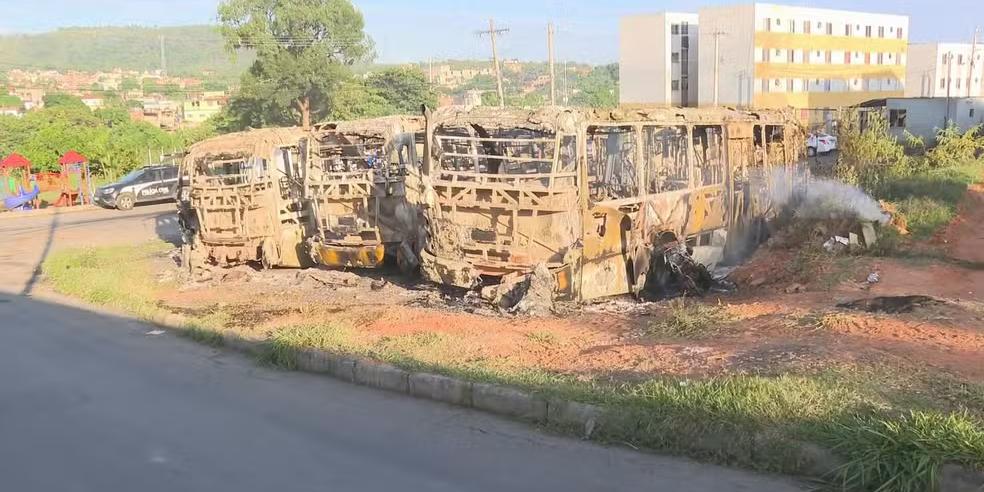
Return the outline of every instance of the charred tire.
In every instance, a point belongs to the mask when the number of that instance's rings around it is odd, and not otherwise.
[[[817,155],[817,149],[814,147],[807,147],[807,156],[809,157],[813,157]]]
[[[123,193],[118,195],[116,199],[116,209],[123,211],[130,210],[134,207],[135,201],[134,196],[130,193]]]

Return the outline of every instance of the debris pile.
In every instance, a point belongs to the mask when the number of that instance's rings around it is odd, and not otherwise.
[[[556,287],[556,280],[545,264],[541,263],[535,266],[532,272],[526,275],[518,274],[511,274],[503,276],[499,284],[484,287],[481,291],[481,297],[487,300],[497,307],[509,313],[531,315],[542,315],[549,314],[554,309],[553,294]]]

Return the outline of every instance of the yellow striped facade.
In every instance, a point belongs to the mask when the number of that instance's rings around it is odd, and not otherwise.
[[[791,106],[795,108],[833,108],[858,104],[868,100],[887,97],[899,97],[903,95],[906,69],[905,64],[811,63],[788,63],[784,60],[780,62],[755,62],[754,67],[754,77],[759,84],[762,79],[800,79],[805,81],[824,80],[844,80],[849,87],[852,80],[862,79],[862,87],[867,87],[866,82],[873,79],[899,81],[899,90],[881,91],[859,90],[834,91],[758,92],[754,93],[754,105],[760,107],[771,108]],[[851,36],[761,31],[754,34],[754,46],[763,50],[791,50],[813,52],[819,51],[823,52],[834,51],[852,53],[870,53],[869,60],[876,60],[878,53],[893,53],[896,57],[905,55],[907,51],[907,39],[874,38]]]

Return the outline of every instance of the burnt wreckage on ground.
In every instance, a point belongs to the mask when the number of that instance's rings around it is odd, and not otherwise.
[[[536,284],[541,292],[549,284],[554,298],[578,301],[629,293],[641,296],[683,277],[686,290],[704,289],[701,265],[712,265],[744,246],[758,224],[776,214],[769,197],[775,175],[768,169],[795,165],[802,155],[804,131],[789,114],[774,111],[754,112],[720,109],[584,110],[564,108],[525,109],[475,108],[443,108],[420,117],[405,116],[322,124],[307,132],[294,129],[270,130],[276,138],[255,132],[221,137],[193,146],[185,162],[191,199],[182,201],[187,216],[190,250],[218,265],[261,260],[265,266],[301,266],[311,260],[329,267],[378,267],[390,253],[405,271],[419,269],[427,280],[468,289],[502,286],[497,297],[520,298],[512,286]],[[256,141],[247,151],[229,144]]]

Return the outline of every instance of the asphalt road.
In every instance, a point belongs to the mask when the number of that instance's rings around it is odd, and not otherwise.
[[[212,349],[166,334],[156,334],[153,327],[45,295],[37,290],[32,265],[44,252],[71,245],[139,241],[175,232],[168,207],[153,207],[127,212],[99,211],[31,219],[0,219],[0,266],[5,289],[0,298],[0,489],[15,491],[337,491],[360,490],[493,491],[790,491],[803,489],[791,480],[614,448],[546,434],[534,428],[485,414],[352,385],[325,377],[267,369],[238,354]]]

